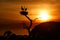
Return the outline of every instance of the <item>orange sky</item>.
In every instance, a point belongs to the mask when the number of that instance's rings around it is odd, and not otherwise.
[[[60,0],[0,0],[0,22],[3,21],[8,20],[6,19],[11,20],[16,21],[14,20],[18,21],[27,20],[27,18],[23,16],[18,12],[22,11],[20,9],[21,6],[24,6],[28,8],[28,12],[29,12],[28,16],[33,20],[33,19],[37,18],[37,16],[41,13],[39,13],[41,9],[45,8],[50,10],[50,15],[53,16],[53,20],[57,21],[55,20],[60,21]],[[22,33],[23,33],[23,32],[22,31]]]
[[[23,6],[27,7],[28,8],[29,16],[31,19],[35,19],[38,14],[39,16],[39,10],[46,7],[50,7],[48,8],[50,9],[52,13],[50,13],[51,15],[57,17],[59,20],[60,16],[60,1],[58,0],[14,0],[16,1],[12,0],[7,1],[9,0],[7,0],[3,1],[5,0],[1,0],[0,3],[1,7],[0,5],[0,19],[5,19],[3,18],[14,20],[23,20],[26,19],[24,16],[20,15],[19,11],[20,13],[20,7]],[[45,5],[45,6],[44,7],[44,5]],[[23,19],[23,18],[24,18],[25,19]]]

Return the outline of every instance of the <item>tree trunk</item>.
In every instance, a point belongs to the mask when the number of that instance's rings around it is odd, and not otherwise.
[[[30,29],[32,25],[32,20],[27,16],[25,16],[29,19],[30,23],[30,24],[27,30],[28,30],[29,36],[30,34]]]

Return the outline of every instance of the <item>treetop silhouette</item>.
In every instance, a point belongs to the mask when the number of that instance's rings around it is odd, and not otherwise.
[[[30,35],[30,29],[32,25],[32,20],[26,15],[28,15],[27,8],[23,8],[21,5],[21,9],[20,14],[25,16],[30,22],[30,24],[28,28],[26,28],[28,31]]]

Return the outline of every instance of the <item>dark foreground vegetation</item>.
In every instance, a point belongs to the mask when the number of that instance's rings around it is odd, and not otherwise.
[[[47,39],[53,39],[51,38],[56,39],[58,39],[59,38],[60,40],[60,22],[44,22],[46,23],[42,23],[36,26],[34,27],[36,28],[33,28],[29,35],[30,36],[24,35],[25,36],[19,35],[17,35],[13,33],[11,31],[7,31],[2,35],[4,36],[0,36],[0,40],[34,40]]]

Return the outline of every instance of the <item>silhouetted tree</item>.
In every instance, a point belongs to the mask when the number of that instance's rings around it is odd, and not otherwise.
[[[17,38],[16,34],[12,33],[12,35],[7,39],[10,40],[16,40]]]
[[[5,39],[6,38],[9,38],[11,36],[12,32],[10,31],[6,31],[4,34]]]
[[[30,23],[29,27],[26,27],[27,31],[28,29],[29,35],[30,33],[30,29],[32,25],[32,20],[26,15],[28,15],[27,8],[25,8],[21,7],[21,11],[20,14],[25,16],[30,22]]]
[[[16,34],[15,34],[10,31],[6,31],[3,36],[5,36],[3,37],[7,40],[15,40],[17,38]]]

